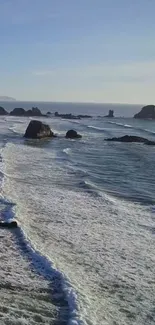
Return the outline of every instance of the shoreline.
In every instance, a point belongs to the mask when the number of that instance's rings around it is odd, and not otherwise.
[[[0,320],[6,324],[19,324],[19,322],[25,324],[24,320],[29,323],[33,322],[33,324],[67,324],[67,318],[65,321],[66,307],[62,298],[56,300],[56,295],[54,285],[54,281],[49,281],[42,276],[36,273],[36,269],[31,266],[27,257],[26,248],[22,243],[20,243],[23,254],[20,254],[20,250],[16,242],[18,234],[14,231],[10,231],[2,228],[0,232],[1,244],[1,251],[0,255],[1,259],[1,268],[0,273],[1,277],[0,284]]]

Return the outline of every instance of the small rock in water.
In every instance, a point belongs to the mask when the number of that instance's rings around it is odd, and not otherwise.
[[[83,137],[74,130],[69,130],[66,134],[66,138],[74,139],[75,138],[81,138]]]
[[[1,220],[0,224],[0,228],[17,228],[18,226],[18,225],[16,221],[8,222],[2,222]]]
[[[125,136],[120,137],[108,138],[104,140],[107,141],[112,141],[119,142],[123,142],[127,143],[128,142],[143,143],[147,145],[155,145],[155,141],[152,141],[142,137],[134,136],[125,135]]]

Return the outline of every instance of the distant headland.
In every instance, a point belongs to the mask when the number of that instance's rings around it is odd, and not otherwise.
[[[11,97],[5,96],[0,96],[0,101],[3,101],[1,102],[6,101],[16,101],[16,99]]]

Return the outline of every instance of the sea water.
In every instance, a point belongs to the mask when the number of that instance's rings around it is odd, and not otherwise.
[[[95,107],[95,113],[92,119],[75,121],[52,118],[41,118],[42,121],[48,123],[53,131],[57,134],[57,138],[38,141],[24,139],[23,135],[31,118],[8,117],[0,117],[1,165],[1,216],[3,220],[15,218],[20,226],[16,232],[1,231],[1,251],[3,251],[1,262],[1,285],[3,289],[2,296],[6,299],[2,305],[0,312],[0,316],[6,324],[11,318],[12,324],[49,324],[53,324],[56,319],[60,323],[96,325],[154,324],[155,320],[155,282],[154,278],[155,266],[154,250],[155,240],[155,174],[154,169],[155,151],[154,147],[136,143],[110,143],[105,141],[106,137],[121,136],[126,134],[142,136],[151,139],[155,139],[155,121],[140,121],[129,118],[102,119],[97,116],[102,115],[101,108]],[[65,139],[66,131],[73,128],[82,134],[82,139],[77,141]],[[90,105],[84,109],[77,113],[90,113]],[[17,300],[12,303],[12,293]],[[75,105],[72,110],[65,111],[75,113]]]

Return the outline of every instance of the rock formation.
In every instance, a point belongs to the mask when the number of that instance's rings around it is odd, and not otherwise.
[[[10,115],[15,116],[24,116],[26,112],[25,111],[23,108],[14,108],[13,111],[10,112]]]
[[[113,110],[109,110],[108,116],[107,114],[105,117],[113,118],[114,116],[114,111]]]
[[[17,228],[18,226],[16,221],[8,222],[6,222],[0,221],[0,228],[10,228],[8,229],[13,228]]]
[[[146,105],[148,106],[144,106],[139,113],[135,114],[134,117],[134,118],[145,119],[155,119],[155,106],[153,105]]]
[[[15,116],[35,116],[39,117],[40,116],[44,116],[41,112],[37,107],[32,107],[32,109],[27,110],[27,111],[22,108],[18,108],[12,109],[14,110],[10,112],[10,115]]]
[[[40,110],[36,107],[32,107],[32,112],[33,116],[42,116],[42,114]]]
[[[88,118],[92,118],[92,116],[88,115],[74,115],[70,113],[68,114],[60,114],[57,112],[54,113],[55,117],[58,117],[66,119],[77,119]]]
[[[53,137],[55,136],[53,132],[51,130],[49,126],[45,124],[40,121],[35,120],[31,120],[27,128],[24,136],[25,138],[38,139],[49,137]]]
[[[74,130],[69,130],[66,134],[66,138],[74,139],[77,138],[81,138],[83,137]]]
[[[124,135],[126,136],[119,137],[109,138],[105,139],[105,141],[109,141],[122,142],[126,142],[124,143],[130,142],[130,143],[132,142],[143,143],[147,145],[155,145],[155,141],[152,141],[142,137],[134,136]]]
[[[0,115],[8,115],[8,112],[2,107],[0,107]]]

